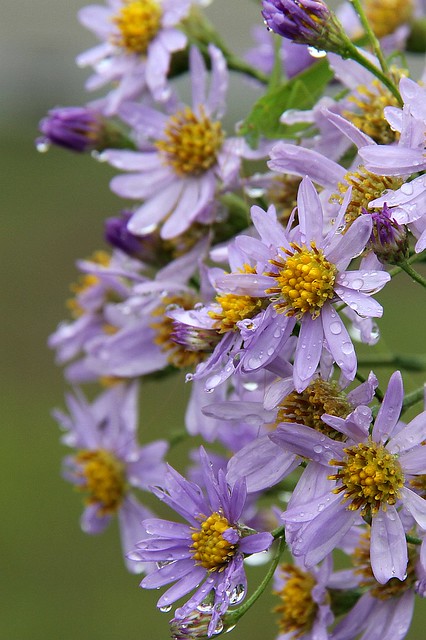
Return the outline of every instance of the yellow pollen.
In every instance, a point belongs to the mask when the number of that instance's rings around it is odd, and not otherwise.
[[[311,250],[305,246],[301,247],[295,243],[289,243],[294,252],[282,249],[288,255],[287,259],[279,256],[269,262],[278,268],[278,273],[269,271],[266,275],[274,277],[278,286],[268,289],[266,293],[278,297],[279,301],[273,307],[279,312],[284,312],[289,316],[295,316],[300,319],[306,313],[310,313],[313,319],[318,317],[325,302],[333,298],[334,292],[333,288],[337,271],[337,268],[326,259],[322,250],[316,248],[315,242],[311,242]]]
[[[403,183],[403,179],[393,176],[380,176],[370,172],[360,165],[357,171],[345,173],[344,182],[338,184],[339,193],[331,196],[330,201],[342,204],[344,195],[350,186],[352,186],[351,200],[346,210],[345,217],[346,225],[345,230],[346,232],[351,225],[362,213],[363,208],[368,210],[368,206],[371,201],[381,196],[385,190],[389,189],[394,190],[398,189]]]
[[[171,167],[178,176],[182,177],[202,174],[215,164],[217,160],[217,153],[222,146],[224,135],[220,122],[212,122],[205,114],[203,107],[200,107],[198,117],[188,106],[181,111],[170,117],[165,129],[165,139],[157,140],[155,145],[163,157],[165,164]]]
[[[113,43],[117,46],[121,47],[130,53],[145,54],[150,43],[156,35],[161,25],[162,10],[159,4],[156,0],[124,0],[124,4],[118,14],[112,19],[120,32],[113,38]]]
[[[359,545],[354,551],[352,558],[353,563],[355,567],[355,573],[360,576],[361,580],[359,586],[363,589],[368,589],[371,596],[381,600],[386,600],[397,597],[401,597],[404,593],[413,588],[417,578],[415,569],[417,558],[417,553],[414,545],[407,543],[408,557],[408,563],[406,573],[406,578],[402,581],[397,578],[391,578],[387,583],[383,584],[378,583],[375,578],[371,567],[370,554],[370,528],[360,537]]]
[[[399,103],[393,94],[376,79],[374,79],[369,86],[361,85],[357,87],[356,93],[348,97],[348,101],[352,102],[358,110],[356,113],[349,110],[342,111],[342,115],[379,144],[389,144],[395,141],[399,138],[399,132],[392,130],[384,115],[384,108],[390,106],[395,107],[399,107]],[[405,71],[392,69],[391,71],[395,84],[398,85],[400,80],[403,75],[407,75]]]
[[[306,425],[336,440],[342,440],[344,436],[330,427],[321,420],[321,416],[325,413],[339,417],[346,418],[353,409],[353,407],[347,399],[346,394],[340,390],[339,385],[334,381],[327,381],[320,378],[315,378],[304,391],[300,392],[294,391],[283,399],[278,408],[276,423],[277,425],[282,422],[291,422]]]
[[[213,512],[208,518],[201,522],[200,528],[191,535],[193,542],[190,549],[197,564],[202,566],[209,571],[223,571],[226,565],[235,553],[236,545],[229,542],[223,537],[223,533],[231,528],[227,519],[219,513]]]
[[[385,511],[388,505],[394,505],[399,497],[399,491],[404,485],[404,475],[396,455],[390,453],[383,444],[374,442],[369,438],[368,442],[343,449],[346,455],[343,461],[331,460],[330,465],[341,467],[339,472],[329,476],[330,479],[341,481],[341,485],[334,489],[334,493],[344,492],[343,501],[351,501],[347,508],[351,510],[361,509],[361,516],[375,515],[381,507]]]
[[[413,13],[413,4],[412,0],[363,0],[366,16],[376,36],[381,38],[394,32],[400,26],[407,22],[411,17]]]
[[[221,310],[217,312],[209,310],[208,315],[212,318],[218,321],[217,331],[220,333],[237,330],[236,323],[244,319],[248,319],[253,317],[261,311],[263,304],[263,299],[259,298],[255,298],[245,295],[224,294],[215,297],[217,302],[221,307]]]
[[[167,353],[168,362],[176,368],[181,369],[195,366],[207,357],[207,352],[186,350],[184,346],[176,343],[170,338],[173,331],[173,320],[166,315],[166,309],[172,306],[180,307],[187,310],[192,309],[196,301],[192,295],[188,294],[168,296],[163,298],[161,303],[151,314],[155,321],[149,325],[154,330],[156,334],[153,341],[160,347],[163,352]]]
[[[281,604],[277,606],[273,611],[280,615],[278,623],[281,634],[292,634],[291,637],[295,639],[302,637],[311,630],[317,613],[318,607],[312,597],[312,590],[316,584],[314,577],[309,573],[303,571],[296,566],[288,564],[283,564],[280,568],[285,580],[284,586],[280,592],[275,592],[281,599]]]
[[[126,482],[123,463],[119,460],[110,452],[103,449],[97,450],[80,450],[75,457],[75,461],[81,468],[81,476],[85,482],[77,488],[80,490],[88,493],[87,500],[87,504],[100,504],[100,515],[105,515],[113,513],[119,508],[126,491]]]
[[[89,274],[81,274],[77,282],[70,285],[70,290],[76,297],[67,300],[66,305],[74,318],[77,318],[84,314],[85,312],[77,297],[83,294],[90,289],[98,285],[100,281],[99,277],[93,274],[87,273]],[[98,250],[88,260],[105,267],[109,265],[111,257],[106,251]]]

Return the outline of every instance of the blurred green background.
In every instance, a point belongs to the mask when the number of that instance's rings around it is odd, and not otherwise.
[[[103,219],[117,212],[123,203],[107,189],[112,170],[90,159],[55,149],[41,156],[34,147],[38,121],[51,106],[84,103],[83,83],[86,73],[75,68],[74,56],[94,43],[92,36],[76,23],[76,11],[84,2],[28,1],[4,4],[0,29],[2,96],[0,120],[3,244],[1,251],[4,305],[1,338],[1,388],[4,399],[1,442],[2,458],[0,594],[0,640],[163,640],[168,637],[168,615],[157,612],[154,605],[159,593],[139,590],[139,577],[127,574],[120,556],[117,526],[113,526],[101,537],[88,537],[79,530],[81,499],[60,476],[60,463],[66,449],[59,444],[59,432],[49,413],[53,407],[62,406],[65,384],[46,345],[47,337],[67,314],[65,307],[69,283],[76,279],[75,260],[102,246]],[[386,308],[382,325],[383,341],[380,348],[417,353],[424,350],[425,297],[421,289],[403,275],[378,296]],[[160,386],[146,384],[142,390],[141,438],[148,441],[171,428],[179,428],[187,390],[178,377]],[[255,3],[247,2],[242,16],[235,3],[233,19],[228,16],[229,2],[216,0],[208,10],[213,21],[224,27],[224,36],[239,52],[249,39],[249,27],[259,16]],[[265,595],[255,609],[247,614],[233,633],[235,640],[250,637],[275,638],[270,599]],[[424,637],[425,603],[417,602],[416,624],[407,638],[418,640]],[[420,376],[405,379],[408,391],[421,383]],[[184,447],[178,447],[172,462],[183,457]],[[251,579],[258,580],[263,570],[250,570]],[[244,99],[235,100],[240,89],[233,89],[234,101],[244,106]],[[390,371],[379,372],[384,386]]]

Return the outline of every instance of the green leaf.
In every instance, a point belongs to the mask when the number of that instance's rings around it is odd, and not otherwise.
[[[312,108],[328,83],[334,76],[325,59],[316,63],[306,70],[279,87],[272,87],[255,103],[250,113],[239,128],[239,134],[245,137],[250,146],[256,147],[261,136],[270,139],[292,137],[307,126],[303,123],[292,125],[285,125],[280,123],[279,119],[283,112],[289,109],[299,109],[304,110]]]

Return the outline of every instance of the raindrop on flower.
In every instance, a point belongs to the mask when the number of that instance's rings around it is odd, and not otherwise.
[[[171,608],[172,610],[172,605],[167,605],[159,608],[161,612],[166,613],[170,612]]]
[[[238,584],[232,591],[229,596],[229,601],[230,605],[235,605],[240,603],[243,599],[245,595],[245,588],[243,584]]]
[[[316,49],[316,48],[312,46],[308,46],[308,51],[310,55],[314,58],[324,58],[327,54],[327,52],[323,50]]]
[[[49,150],[50,146],[49,143],[42,141],[40,141],[36,143],[36,147],[37,151],[41,153],[45,153]]]
[[[341,332],[341,325],[340,323],[336,321],[337,322],[332,322],[330,325],[330,332],[334,335],[339,335]]]

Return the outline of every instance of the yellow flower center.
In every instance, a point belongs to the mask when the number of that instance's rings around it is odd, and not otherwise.
[[[336,440],[342,440],[344,435],[330,427],[321,420],[321,416],[325,413],[339,417],[346,418],[353,409],[352,404],[348,401],[345,393],[341,391],[339,385],[334,381],[327,381],[320,378],[315,378],[304,391],[300,392],[294,391],[283,399],[278,408],[276,424],[283,422],[292,422],[305,425],[314,429]]]
[[[371,567],[370,554],[370,530],[367,530],[360,538],[359,546],[354,551],[352,558],[355,569],[355,573],[361,577],[360,587],[367,589],[372,596],[380,600],[386,600],[397,597],[401,597],[405,592],[413,588],[417,578],[415,568],[417,557],[417,553],[413,544],[407,544],[408,556],[407,574],[406,578],[402,581],[397,578],[391,578],[387,583],[383,584],[378,583],[375,578]]]
[[[263,301],[261,298],[255,298],[245,295],[225,294],[216,296],[216,300],[222,308],[219,312],[209,311],[208,315],[212,318],[218,321],[217,332],[222,333],[230,331],[237,330],[236,323],[241,320],[251,318],[258,314],[262,309]]]
[[[115,512],[120,506],[126,491],[126,481],[124,469],[124,464],[119,460],[110,452],[103,449],[97,450],[82,450],[78,452],[75,458],[76,463],[82,468],[81,477],[84,478],[84,483],[78,487],[80,490],[88,493],[87,504],[100,504],[100,515],[107,515]]]
[[[74,318],[78,318],[85,313],[85,310],[79,302],[78,297],[93,287],[97,286],[99,284],[100,280],[98,276],[88,273],[90,274],[81,274],[77,282],[71,284],[70,287],[71,292],[76,296],[66,301],[66,305]],[[109,265],[111,257],[106,251],[98,250],[88,260],[105,267]]]
[[[154,338],[154,343],[158,345],[163,352],[167,353],[168,363],[179,369],[195,366],[207,357],[207,352],[187,350],[183,345],[175,343],[171,338],[174,327],[173,320],[166,315],[167,309],[171,307],[180,307],[186,310],[192,309],[196,301],[192,295],[188,294],[168,296],[163,298],[161,303],[152,313],[152,317],[156,320],[150,324],[151,328],[155,330],[156,334]]]
[[[277,606],[274,610],[280,617],[278,623],[281,634],[292,634],[292,638],[296,639],[302,637],[311,630],[317,613],[318,607],[312,597],[312,590],[316,584],[314,577],[309,573],[303,571],[296,566],[288,564],[284,564],[280,568],[286,583],[280,592],[275,592],[281,599],[281,604]]]
[[[398,107],[400,106],[394,95],[378,80],[374,79],[369,86],[361,85],[357,87],[357,94],[349,96],[348,101],[352,102],[358,110],[356,113],[348,110],[343,111],[342,115],[379,144],[390,144],[399,138],[399,132],[392,130],[384,115],[384,108],[389,106]],[[391,71],[395,84],[398,85],[401,77],[408,74],[400,69],[392,69]]]
[[[317,318],[325,302],[334,296],[334,285],[337,268],[326,259],[322,250],[318,249],[313,241],[309,250],[306,246],[301,247],[295,243],[290,243],[293,253],[289,250],[282,249],[288,256],[287,260],[279,256],[269,262],[278,268],[278,273],[269,271],[266,275],[274,277],[278,286],[266,290],[266,294],[277,295],[279,299],[274,306],[278,312],[284,312],[289,316],[295,316],[300,319],[306,313],[310,313],[313,318]]]
[[[191,549],[194,558],[197,564],[202,566],[209,571],[223,571],[226,565],[235,553],[236,545],[229,542],[223,537],[223,533],[231,528],[227,519],[219,513],[213,512],[205,521],[201,522],[200,529],[195,531],[191,536],[193,541]]]
[[[206,116],[202,107],[200,107],[200,116],[195,115],[188,106],[183,110],[170,117],[165,130],[165,139],[156,141],[155,145],[163,157],[166,165],[172,167],[176,174],[182,177],[202,174],[215,164],[217,160],[217,152],[222,146],[224,135],[220,122],[213,122]]]
[[[369,22],[376,36],[381,38],[394,32],[400,26],[409,20],[413,12],[413,4],[412,0],[363,0],[364,9]]]
[[[113,41],[115,45],[121,47],[130,53],[145,54],[150,43],[156,35],[161,25],[162,10],[159,3],[155,0],[124,0],[124,4],[118,14],[112,19],[119,31]]]
[[[339,193],[331,196],[330,201],[342,204],[344,195],[350,186],[352,187],[351,200],[346,210],[345,217],[346,225],[345,232],[351,225],[362,213],[363,208],[368,209],[368,206],[371,201],[381,196],[385,190],[389,189],[394,190],[398,189],[403,183],[403,179],[393,176],[380,176],[370,172],[362,166],[358,166],[358,171],[351,172],[347,172],[344,178],[345,182],[339,183],[338,187]]]
[[[347,509],[352,510],[361,509],[361,515],[371,516],[377,513],[381,507],[386,510],[387,505],[394,505],[399,497],[399,491],[404,483],[404,474],[396,456],[390,453],[383,444],[374,442],[370,438],[367,443],[363,443],[343,449],[346,455],[342,461],[330,460],[330,465],[341,467],[339,472],[328,477],[334,480],[340,480],[342,485],[334,489],[334,493],[344,492],[343,501],[352,500]]]

